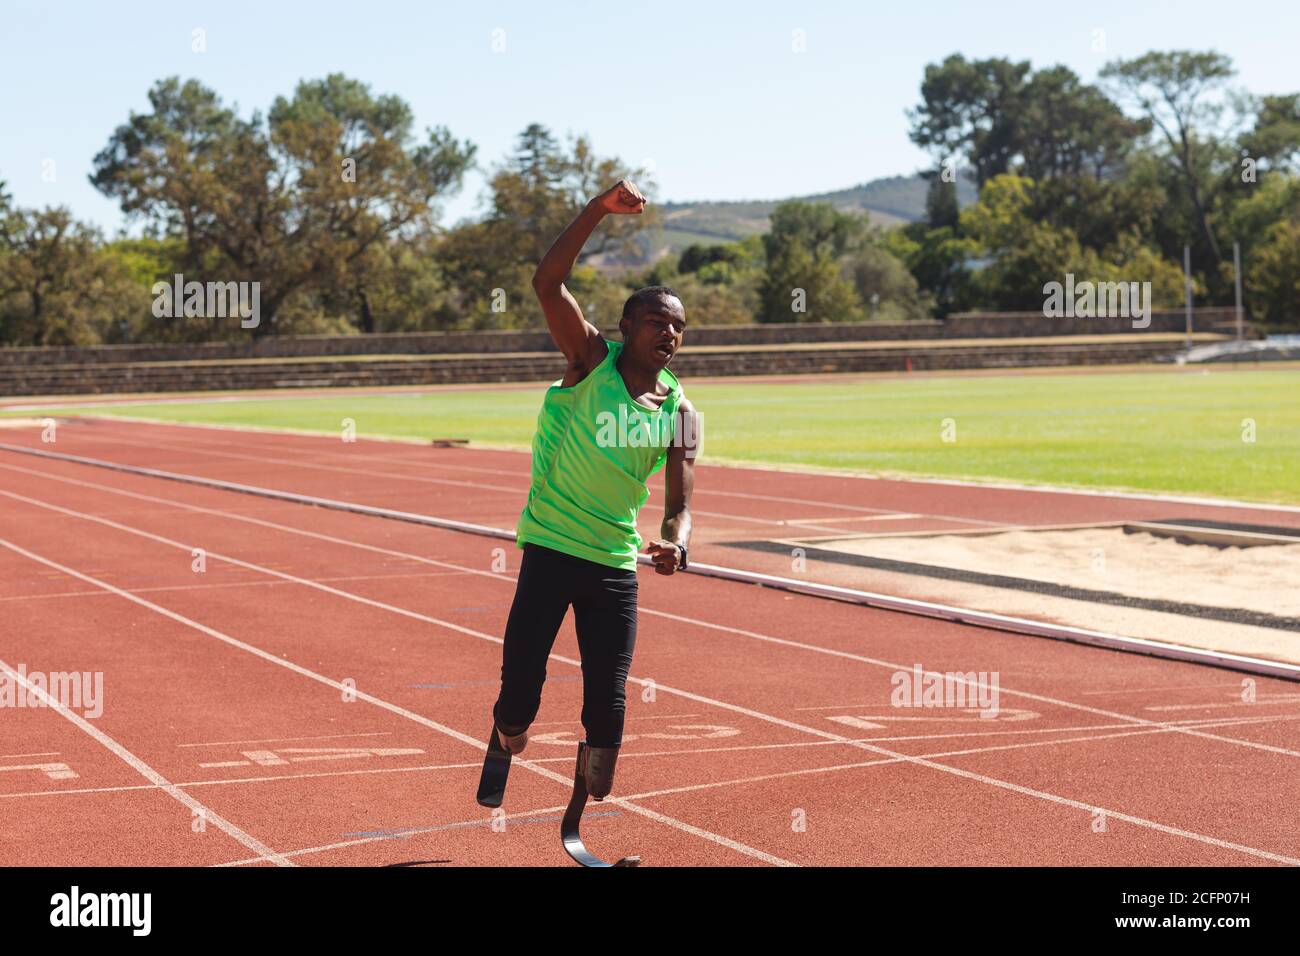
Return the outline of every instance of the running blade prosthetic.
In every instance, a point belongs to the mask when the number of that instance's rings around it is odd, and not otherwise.
[[[588,798],[587,775],[590,747],[584,742],[580,742],[572,796],[562,820],[562,840],[565,850],[573,860],[583,866],[596,868],[619,867],[637,867],[640,863],[640,856],[625,857],[612,864],[602,861],[587,850],[580,835],[580,821]]]
[[[477,801],[480,805],[493,808],[500,807],[503,801],[512,757],[512,753],[504,748],[497,729],[494,725],[488,745],[477,793]]]

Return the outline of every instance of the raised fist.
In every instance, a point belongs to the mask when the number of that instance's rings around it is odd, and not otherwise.
[[[646,199],[633,183],[625,179],[620,181],[604,193],[597,197],[596,202],[605,212],[613,214],[641,214],[646,203]]]

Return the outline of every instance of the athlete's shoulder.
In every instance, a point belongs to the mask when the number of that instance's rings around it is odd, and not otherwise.
[[[591,351],[585,361],[571,362],[570,363],[560,384],[566,389],[573,389],[591,380],[594,373],[616,358],[618,352],[612,347],[619,344],[600,336],[593,337]]]
[[[678,378],[672,371],[665,367],[659,372],[659,380],[671,389],[669,390],[677,393],[679,401],[684,397],[684,390]]]

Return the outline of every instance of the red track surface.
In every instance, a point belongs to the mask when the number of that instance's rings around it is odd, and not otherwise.
[[[42,707],[0,709],[0,864],[567,864],[557,836],[580,728],[577,650],[570,621],[561,631],[533,741],[513,770],[503,826],[473,801],[519,551],[505,546],[506,572],[493,572],[499,541],[0,451],[0,662],[29,672],[103,672],[104,712],[92,720]],[[1240,674],[1041,640],[695,577],[642,574],[642,614],[616,798],[589,808],[583,831],[598,855],[641,854],[646,865],[1255,864],[1300,862],[1300,808],[1288,797],[1300,787],[1300,697],[1292,683],[1255,678],[1256,702],[1242,703]],[[11,443],[512,528],[528,483],[526,455],[124,423],[60,426],[55,446],[42,445],[35,430],[0,435]],[[698,560],[737,565],[737,552],[707,542],[791,535],[787,522],[859,530],[862,518],[900,512],[919,516],[892,524],[938,527],[1199,516],[1300,527],[1300,514],[1122,499],[701,467],[696,501]],[[997,672],[1001,695],[999,716],[890,707],[891,676],[918,663],[930,671]],[[658,525],[655,488],[642,533]],[[206,572],[192,571],[193,547],[206,551]],[[745,566],[766,571],[761,553]]]

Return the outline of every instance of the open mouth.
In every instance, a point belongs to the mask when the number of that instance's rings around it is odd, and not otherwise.
[[[655,347],[655,351],[663,357],[668,358],[672,356],[674,350],[670,343],[662,343]]]

